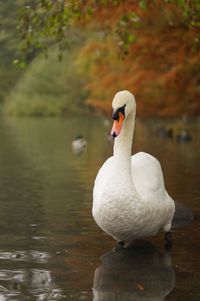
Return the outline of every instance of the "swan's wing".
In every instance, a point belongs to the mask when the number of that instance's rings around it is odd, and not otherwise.
[[[134,185],[138,193],[143,197],[150,196],[157,193],[163,193],[165,192],[164,181],[162,172],[161,167],[159,162],[156,158],[149,154],[144,152],[139,152],[131,157],[132,171],[132,176]]]

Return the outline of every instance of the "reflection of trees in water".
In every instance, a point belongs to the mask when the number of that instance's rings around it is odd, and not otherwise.
[[[91,192],[94,178],[99,167],[112,152],[112,147],[106,140],[107,130],[101,120],[95,117],[90,119],[86,118],[74,119],[32,119],[8,120],[4,125],[0,121],[0,136],[1,140],[0,157],[0,227],[1,249],[0,255],[1,265],[1,272],[18,274],[31,279],[27,282],[22,281],[18,287],[18,293],[28,295],[32,286],[32,279],[38,277],[38,286],[40,291],[42,280],[45,276],[44,295],[56,292],[57,288],[55,282],[66,291],[71,289],[77,293],[82,286],[90,291],[90,283],[92,270],[90,264],[91,260],[102,248],[107,246],[109,239],[104,237],[102,233],[97,231],[91,216]],[[104,263],[96,271],[94,293],[96,288],[95,301],[105,292],[104,287],[105,283],[97,284],[97,279],[109,277],[107,289],[111,296],[109,301],[122,299],[114,299],[116,295],[112,285],[116,284],[119,289],[118,295],[123,297],[124,288],[127,282],[127,294],[131,283],[131,290],[140,294],[136,301],[148,292],[148,285],[142,286],[145,279],[158,285],[160,278],[162,291],[167,294],[167,282],[170,292],[170,281],[164,279],[163,273],[157,272],[159,278],[156,283],[156,272],[150,278],[150,272],[156,270],[153,258],[157,258],[157,271],[166,270],[166,276],[173,275],[172,268],[164,264],[164,256],[147,248],[149,253],[141,258],[136,252],[132,260],[127,251],[127,264],[124,256],[114,261],[111,258],[110,265]],[[192,190],[198,178],[189,177],[187,186],[183,181],[183,173],[189,161],[180,162],[178,157],[181,152],[181,158],[192,156],[192,165],[198,156],[198,148],[189,152],[192,147],[192,143],[186,146],[178,146],[171,141],[163,142],[150,135],[151,127],[144,123],[137,123],[136,130],[134,151],[144,150],[156,155],[161,161],[167,164],[164,168],[168,178],[172,179],[175,191],[184,193],[188,184]],[[71,149],[71,142],[78,133],[83,134],[88,143],[87,151],[81,156],[75,156]],[[43,253],[54,253],[65,249],[70,252],[62,258],[45,257]],[[0,284],[8,290],[16,285],[8,277],[7,284],[2,280]],[[136,276],[139,268],[142,269],[147,278],[137,281]],[[47,271],[46,276],[39,274],[38,270]],[[178,161],[168,160],[166,154],[170,154],[170,158]],[[186,239],[184,245],[187,251],[191,244],[186,246]],[[195,245],[199,243],[194,235]],[[177,180],[177,170],[179,170],[179,179]],[[152,293],[150,288],[149,295],[151,299]],[[183,244],[182,235],[179,240]],[[40,250],[43,255],[38,252],[32,250]],[[54,296],[48,298],[54,301]],[[138,264],[144,260],[145,264]],[[134,266],[134,271],[129,268]],[[101,294],[97,293],[100,288]],[[36,268],[34,273],[32,267]],[[196,173],[200,171],[196,168]],[[185,262],[187,257],[185,252]]]
[[[5,296],[5,300],[9,300],[9,293],[18,296],[20,301],[25,296],[38,293],[38,300],[61,300],[59,286],[68,291],[74,280],[66,281],[70,277],[65,275],[68,265],[63,266],[59,259],[49,256],[49,252],[61,251],[72,244],[78,249],[77,241],[83,237],[87,242],[87,224],[93,221],[90,215],[90,208],[91,200],[88,196],[89,186],[88,179],[96,166],[95,161],[101,153],[101,149],[97,147],[97,157],[93,155],[91,161],[90,154],[96,151],[95,145],[96,135],[100,131],[90,131],[92,121],[82,125],[82,119],[74,120],[28,119],[7,119],[5,125],[2,121],[2,132],[0,128],[0,137],[3,146],[0,150],[0,160],[2,160],[0,178],[4,180],[0,181],[0,196],[5,195],[0,201],[2,209],[0,213],[0,223],[1,227],[0,232],[2,240],[5,244],[5,248],[1,246],[0,256],[1,264],[0,274],[3,273],[0,282],[3,291],[1,297]],[[76,157],[71,150],[71,142],[78,129],[82,131],[89,143],[89,150],[82,157]],[[77,279],[76,286],[81,285]],[[100,140],[97,145],[103,145]],[[48,271],[44,269],[48,266]]]
[[[14,176],[15,183],[12,187],[13,193],[17,195],[16,191],[23,194],[24,201],[21,205],[22,213],[27,206],[35,208],[37,202],[44,212],[44,216],[48,221],[50,227],[45,230],[47,234],[49,228],[52,227],[61,233],[67,225],[69,232],[76,230],[74,223],[80,220],[77,216],[88,210],[87,203],[90,207],[91,197],[91,188],[96,170],[96,162],[100,156],[103,161],[102,154],[107,144],[106,138],[102,144],[105,128],[102,122],[99,118],[92,118],[82,117],[78,118],[56,119],[33,119],[29,118],[19,119],[7,119],[4,125],[4,131],[8,137],[5,152],[9,147],[10,159],[15,165]],[[75,156],[72,151],[71,146],[71,142],[77,134],[81,134],[86,138],[88,145],[87,151],[81,156]],[[19,197],[14,206],[16,212],[20,202]],[[26,218],[32,214],[28,212]],[[40,214],[33,214],[37,218]],[[66,226],[62,226],[64,221]],[[18,161],[18,167],[15,166]]]
[[[27,300],[31,300],[34,296],[34,300],[61,300],[63,297],[63,293],[61,289],[57,288],[52,278],[50,271],[42,269],[32,269],[28,270],[0,270],[0,285],[1,283],[0,298],[2,300]]]
[[[111,251],[101,257],[102,265],[96,269],[94,277],[93,291],[94,297],[93,301],[118,301],[116,300],[125,301],[139,300],[146,301],[164,300],[167,295],[172,291],[175,286],[175,273],[171,264],[170,254],[167,252],[161,253],[151,244],[146,242],[126,249],[121,249],[115,253]]]
[[[28,245],[31,241],[32,234],[37,235],[38,230],[37,226],[42,224],[44,215],[43,214],[43,209],[40,202],[42,191],[42,185],[40,185],[40,180],[41,174],[30,163],[26,155],[19,146],[21,143],[21,137],[17,137],[15,130],[2,122],[0,124],[0,139],[2,144],[0,151],[0,164],[1,168],[0,175],[0,230],[1,240],[6,244],[16,244],[18,240],[24,241],[24,239],[29,241]],[[35,228],[31,226],[35,224]]]
[[[0,277],[0,299],[5,300],[28,300],[30,295],[30,300],[61,300],[61,289],[55,284],[53,271],[48,270],[52,260],[49,251],[51,248],[51,243],[47,238],[44,230],[47,220],[44,201],[46,194],[46,174],[48,171],[42,161],[46,157],[44,152],[38,152],[37,146],[43,148],[40,143],[41,135],[37,134],[39,127],[33,128],[34,121],[20,120],[14,120],[10,119],[7,123],[1,122],[0,127],[0,138],[2,145],[0,149],[0,163],[1,167],[0,176],[0,233],[1,243],[0,258],[1,262]],[[37,126],[42,125],[35,120]]]
[[[50,258],[50,254],[46,252],[30,251],[18,251],[16,252],[0,252],[1,267],[0,274],[0,300],[28,300],[32,300],[33,296],[35,300],[61,300],[63,296],[62,289],[58,288],[53,279],[52,274],[49,270],[42,268],[42,264],[47,264]],[[33,265],[40,265],[40,268],[31,268]],[[6,262],[4,270],[3,268],[2,259]],[[13,270],[13,266],[19,267]],[[29,264],[30,268],[28,268]]]

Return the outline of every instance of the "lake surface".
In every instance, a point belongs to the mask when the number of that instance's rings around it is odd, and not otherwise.
[[[112,143],[106,140],[111,124],[99,117],[66,118],[64,119],[34,119],[28,118],[16,119],[8,118],[0,120],[0,301],[46,300],[141,301],[174,300],[189,301],[200,300],[200,261],[199,257],[200,245],[200,182],[200,143],[199,134],[200,126],[196,121],[187,124],[193,136],[193,141],[186,143],[179,143],[173,138],[162,139],[154,133],[161,122],[137,120],[133,152],[143,150],[155,155],[161,162],[168,192],[175,199],[192,208],[196,218],[192,224],[173,230],[173,248],[171,252],[164,251],[163,242],[163,233],[159,233],[156,237],[138,245],[133,249],[122,250],[116,253],[111,252],[115,242],[97,227],[91,215],[93,182],[99,168],[112,151]],[[72,151],[71,142],[80,133],[87,139],[87,150],[80,154],[76,154]],[[172,124],[178,130],[182,125],[177,121]]]

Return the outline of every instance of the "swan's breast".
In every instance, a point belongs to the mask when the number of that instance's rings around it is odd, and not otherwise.
[[[132,179],[130,175],[128,177],[126,170],[123,171],[113,158],[115,157],[110,157],[103,165],[99,171],[95,180],[95,183],[93,191],[93,211],[98,211],[99,215],[101,210],[109,212],[120,211],[128,207],[133,203],[134,195],[134,191],[132,183]]]
[[[137,171],[137,164],[135,164],[137,177],[138,185],[135,190],[135,184],[131,176],[128,176],[127,170],[120,170],[111,156],[105,163],[100,170],[96,178],[93,193],[93,206],[92,213],[97,225],[107,233],[112,236],[118,241],[125,240],[131,240],[148,237],[153,235],[166,225],[170,225],[170,222],[173,215],[173,207],[170,200],[166,195],[163,182],[162,172],[159,164],[152,165],[151,159],[147,158],[146,164],[142,170],[142,175],[139,175],[141,164],[138,164],[138,174]],[[148,167],[148,164],[151,171],[154,170],[153,176],[159,175],[159,180],[151,179],[150,175],[147,170],[145,176],[145,166]],[[143,185],[142,179],[145,180]],[[141,186],[141,190],[137,188]]]

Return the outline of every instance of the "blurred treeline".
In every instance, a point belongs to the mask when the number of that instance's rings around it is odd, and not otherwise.
[[[0,11],[1,15],[0,50],[1,64],[0,75],[1,79],[0,96],[1,107],[3,112],[13,115],[59,115],[69,113],[83,113],[88,107],[110,114],[112,96],[120,89],[127,89],[133,92],[137,99],[138,115],[143,116],[166,116],[199,115],[200,109],[200,2],[196,0],[169,0],[129,1],[123,0],[80,1],[76,0],[64,1],[57,0],[13,1],[1,1]]]

